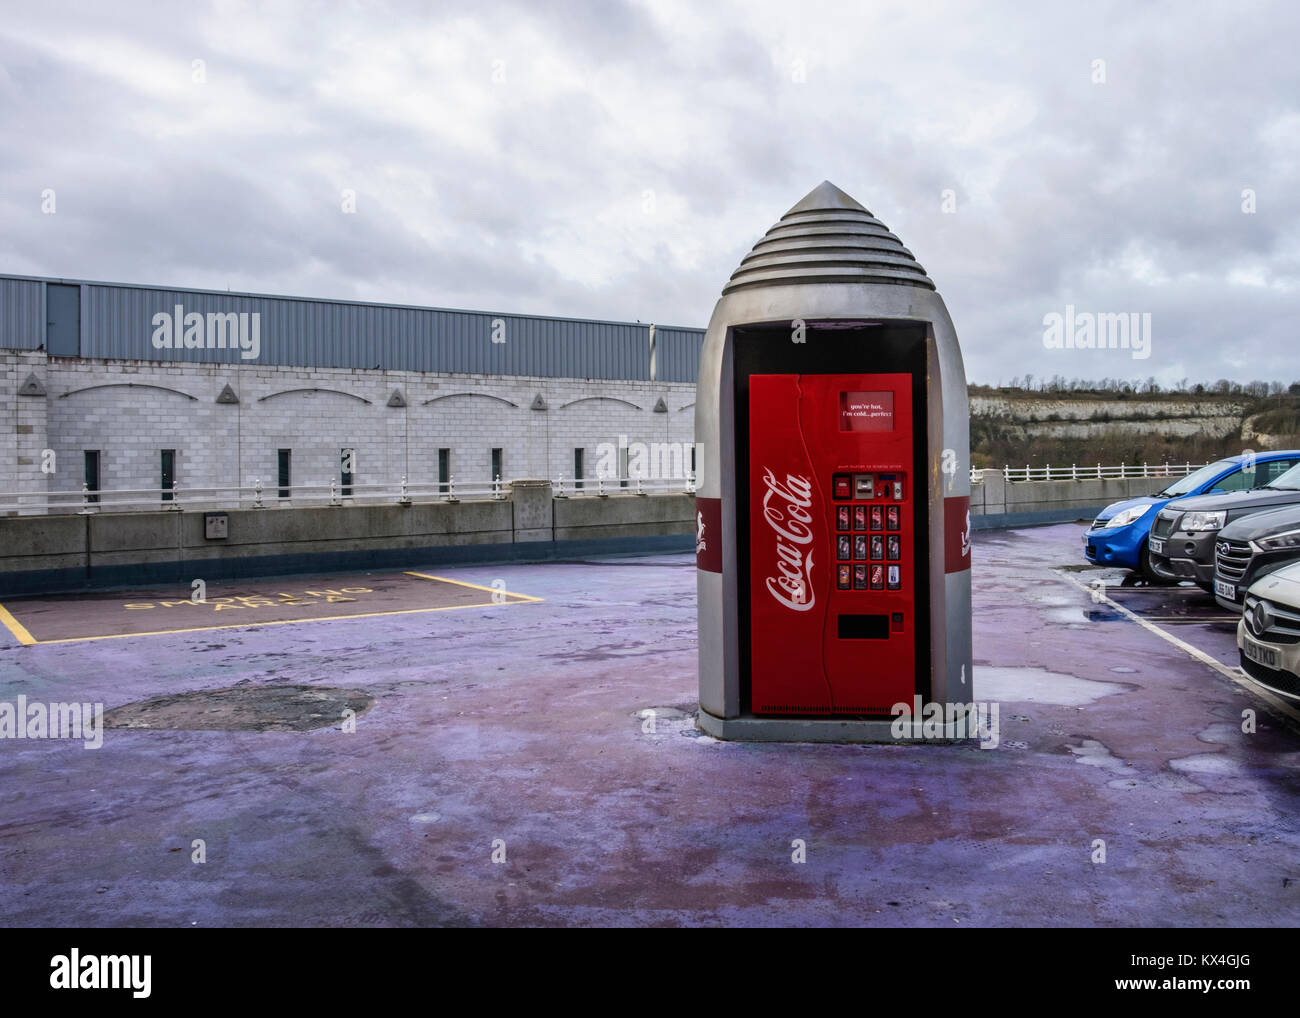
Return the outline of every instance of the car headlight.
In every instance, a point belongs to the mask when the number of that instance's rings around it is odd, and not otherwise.
[[[1185,532],[1191,533],[1201,531],[1215,531],[1222,528],[1225,522],[1225,510],[1206,512],[1187,512],[1182,518],[1179,529]]]
[[[1253,543],[1261,550],[1270,551],[1300,550],[1300,530],[1276,534],[1265,538],[1256,539]]]
[[[1135,522],[1147,513],[1151,506],[1135,506],[1123,510],[1108,520],[1104,522],[1104,526],[1110,528],[1127,526]]]

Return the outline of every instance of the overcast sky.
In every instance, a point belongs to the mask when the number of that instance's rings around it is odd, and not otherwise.
[[[954,319],[972,382],[1024,376],[1300,380],[1300,6],[1289,3],[867,3],[567,2],[125,3],[6,3],[0,27],[0,272],[705,326],[722,285],[751,245],[809,189],[830,178],[897,232],[936,282]],[[1070,304],[1079,312],[1150,312],[1151,352],[1045,349],[1043,317]]]

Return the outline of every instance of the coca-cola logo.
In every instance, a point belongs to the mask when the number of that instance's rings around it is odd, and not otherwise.
[[[781,575],[766,577],[766,587],[773,598],[786,608],[800,612],[810,610],[816,601],[812,585],[813,554],[809,546],[813,541],[812,515],[809,511],[813,504],[811,479],[787,473],[784,483],[779,482],[771,470],[765,467],[763,479],[768,489],[762,501],[764,518],[776,535],[777,572]]]

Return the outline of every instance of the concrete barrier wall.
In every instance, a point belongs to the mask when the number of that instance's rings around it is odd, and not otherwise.
[[[205,538],[205,511],[187,511],[0,518],[0,594],[43,592],[107,586],[326,570],[515,559],[546,559],[570,555],[692,549],[695,526],[694,497],[685,494],[663,495],[553,498],[548,481],[517,481],[505,499],[333,507],[226,510],[229,537],[218,541]]]
[[[0,517],[0,595],[90,587],[329,570],[497,560],[537,560],[580,555],[692,550],[696,513],[693,496],[685,494],[553,496],[549,480],[512,481],[505,499],[357,506],[228,510],[228,538],[210,541],[204,536],[204,511]],[[1166,483],[1163,479],[1009,482],[993,472],[971,487],[973,525],[980,529],[1089,518],[1109,502],[1152,492]]]
[[[1066,521],[1081,518],[1091,519],[1101,509],[1113,502],[1156,492],[1177,478],[1141,478],[1007,482],[1001,473],[987,472],[980,482],[972,484],[971,497],[973,523],[978,529],[1038,522]]]

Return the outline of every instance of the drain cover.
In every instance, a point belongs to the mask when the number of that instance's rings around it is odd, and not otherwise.
[[[247,685],[166,696],[121,706],[105,712],[102,722],[106,728],[196,730],[268,731],[306,731],[342,723],[346,709],[359,716],[372,706],[374,698],[362,690],[300,685]]]

